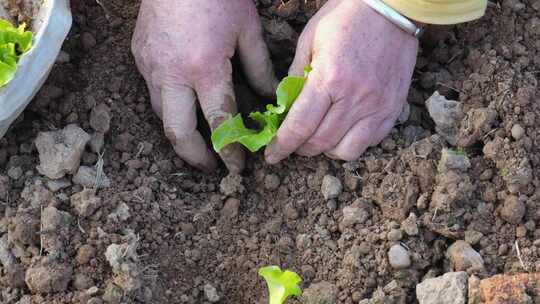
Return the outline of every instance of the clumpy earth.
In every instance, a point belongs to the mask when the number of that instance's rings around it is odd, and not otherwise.
[[[130,54],[130,39],[140,2],[135,0],[73,1],[74,25],[47,83],[0,143],[0,303],[266,303],[265,283],[256,275],[258,267],[275,264],[301,274],[305,296],[290,303],[534,303],[540,301],[540,227],[535,227],[540,219],[540,112],[538,83],[540,71],[540,0],[510,0],[491,2],[484,19],[455,27],[431,28],[423,39],[409,99],[410,113],[405,123],[396,126],[385,140],[354,162],[345,163],[324,158],[293,157],[275,166],[266,165],[260,152],[249,157],[243,176],[228,176],[224,168],[209,176],[192,169],[176,156],[162,132],[161,123],[152,111],[146,88]],[[292,59],[296,39],[304,24],[325,1],[258,1],[265,32],[278,71],[282,77]],[[243,110],[260,101],[245,85],[241,73],[236,73],[238,99]]]

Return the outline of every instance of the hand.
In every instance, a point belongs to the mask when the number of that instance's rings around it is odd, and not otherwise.
[[[262,38],[262,32],[258,15],[252,0],[184,0],[180,1],[164,0],[143,0],[141,6],[132,44],[132,49],[137,65],[149,88],[153,109],[163,121],[165,133],[179,156],[190,164],[206,171],[215,169],[217,162],[213,153],[197,129],[196,104],[197,100],[211,129],[215,128],[237,111],[232,80],[232,68],[230,60],[237,48],[245,71],[252,87],[264,95],[271,96],[277,83],[273,71],[267,48]],[[244,165],[244,151],[237,145],[230,145],[219,154],[231,172],[240,172]]]
[[[332,158],[350,161],[357,159],[368,147],[378,144],[388,134],[402,110],[405,103],[416,59],[418,44],[417,39],[403,31],[368,6],[362,0],[329,0],[321,10],[310,20],[299,39],[296,55],[288,74],[302,75],[304,67],[311,63],[313,70],[310,74],[302,92],[291,109],[274,140],[266,149],[266,161],[275,164],[294,152],[306,156],[313,156],[323,153]]]

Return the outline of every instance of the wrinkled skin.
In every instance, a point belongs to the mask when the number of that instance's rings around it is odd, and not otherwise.
[[[276,163],[293,153],[308,156],[313,156],[323,153],[332,158],[351,161],[356,159],[370,146],[378,144],[391,130],[405,103],[416,59],[418,44],[417,39],[406,33],[367,6],[363,1],[337,0],[329,0],[321,10],[311,19],[300,37],[295,58],[289,72],[294,75],[301,75],[304,67],[310,63],[313,69],[302,92],[279,130],[276,138],[267,148],[265,152],[267,162]]]
[[[237,111],[233,89],[231,58],[237,50],[250,83],[260,94],[271,96],[277,83],[274,75],[267,48],[263,41],[260,21],[252,0],[184,0],[180,1],[162,0],[143,0],[141,6],[132,43],[132,49],[138,68],[145,79],[150,92],[153,109],[162,119],[166,136],[171,142],[177,154],[188,163],[207,172],[216,168],[217,161],[212,149],[206,145],[205,141],[197,129],[196,107],[198,102],[210,127],[215,128]],[[244,166],[244,151],[237,145],[230,145],[219,154],[231,172],[240,172]]]

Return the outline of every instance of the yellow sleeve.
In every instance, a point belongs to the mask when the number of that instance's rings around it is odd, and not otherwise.
[[[487,4],[487,0],[381,0],[385,3],[407,17],[413,20],[429,24],[436,24],[443,25],[460,23],[470,21],[482,17],[485,12]]]

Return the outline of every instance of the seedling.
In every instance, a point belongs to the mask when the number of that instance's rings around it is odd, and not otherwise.
[[[289,76],[284,78],[280,83],[276,91],[277,101],[277,107],[269,103],[266,107],[266,111],[262,113],[257,111],[249,114],[249,117],[259,125],[261,129],[259,130],[248,129],[245,125],[240,113],[224,122],[212,132],[211,138],[214,150],[219,152],[226,146],[233,143],[240,143],[252,152],[256,152],[261,148],[269,144],[276,135],[279,127],[285,118],[292,105],[299,95],[312,68],[308,66],[304,70],[304,76]]]
[[[301,295],[301,290],[298,284],[302,281],[300,276],[294,272],[287,270],[283,271],[277,266],[268,266],[266,267],[260,268],[258,272],[260,276],[264,278],[267,284],[269,295],[269,304],[283,304],[289,296],[293,295],[297,297]]]
[[[23,24],[16,28],[9,22],[3,19],[0,19],[0,87],[5,85],[13,79],[17,70],[17,64],[21,56],[29,50],[32,45],[33,33],[25,30],[27,25]]]

